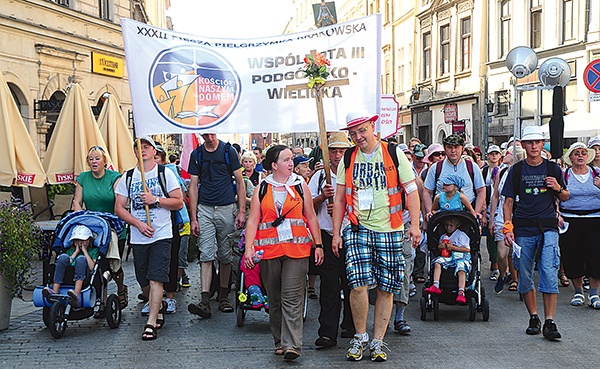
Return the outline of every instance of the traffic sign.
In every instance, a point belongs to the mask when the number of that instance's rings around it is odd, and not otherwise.
[[[593,61],[588,64],[584,71],[584,83],[587,88],[592,92],[596,93],[600,93],[600,59],[598,59]]]

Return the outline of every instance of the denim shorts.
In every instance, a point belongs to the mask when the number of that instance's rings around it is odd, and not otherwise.
[[[539,281],[538,290],[543,293],[557,294],[559,292],[558,285],[558,271],[560,264],[560,253],[558,243],[559,236],[557,230],[548,230],[544,232],[544,243],[537,264],[537,268],[539,276]],[[535,236],[521,236],[515,237],[515,241],[521,248],[521,253],[518,259],[513,253],[513,262],[519,273],[518,293],[522,294],[526,294],[534,289],[534,269],[536,262],[536,250],[541,241],[542,235],[540,234]]]
[[[405,262],[402,254],[403,250],[404,233],[400,231],[392,232],[374,232],[359,224],[358,232],[353,231],[350,226],[346,227],[343,233],[343,237],[346,250],[346,270],[350,288],[353,289],[358,287],[375,285],[383,291],[390,293],[399,293],[401,289],[404,273]]]

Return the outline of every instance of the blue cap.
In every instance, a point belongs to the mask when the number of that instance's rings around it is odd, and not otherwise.
[[[294,167],[298,166],[298,165],[303,163],[307,163],[313,160],[313,158],[309,158],[304,156],[297,156],[293,158],[294,163]]]
[[[459,190],[465,185],[465,181],[462,177],[457,174],[453,173],[451,173],[443,176],[441,180],[442,180],[442,184],[452,184],[456,185]]]

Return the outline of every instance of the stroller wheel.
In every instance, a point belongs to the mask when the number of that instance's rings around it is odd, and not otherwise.
[[[243,327],[244,325],[244,321],[246,312],[245,311],[242,305],[242,303],[238,302],[236,305],[236,310],[237,326],[239,327]]]
[[[65,309],[66,305],[60,302],[55,302],[50,309],[49,318],[49,322],[48,327],[51,334],[55,339],[61,338],[64,334],[67,327],[67,320],[65,316]]]
[[[438,297],[434,297],[433,300],[433,306],[434,320],[437,321],[439,320],[439,301]]]
[[[118,328],[120,324],[122,316],[121,306],[120,301],[117,295],[112,294],[108,296],[106,304],[105,311],[107,323],[111,329]]]
[[[475,297],[471,297],[469,300],[469,319],[470,321],[474,321],[476,316],[477,308],[477,303]]]
[[[427,317],[427,302],[425,297],[423,295],[420,299],[420,318],[422,321],[426,321]]]
[[[482,303],[482,317],[483,321],[488,321],[490,316],[489,305],[489,301],[487,298],[483,298]]]
[[[50,312],[51,308],[49,307],[43,307],[42,315],[45,326],[48,327],[50,326]]]

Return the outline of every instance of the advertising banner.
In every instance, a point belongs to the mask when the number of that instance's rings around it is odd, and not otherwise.
[[[381,54],[381,25],[380,14],[306,32],[256,39],[219,39],[183,34],[155,27],[128,19],[121,20],[128,73],[137,135],[168,133],[238,133],[261,132],[305,132],[318,131],[317,115],[313,89],[287,90],[285,86],[308,82],[303,73],[305,56],[311,52],[322,53],[331,63],[331,75],[327,81],[345,78],[349,79],[349,85],[323,87],[323,104],[327,130],[334,131],[345,126],[345,116],[349,111],[364,110],[375,113],[379,111]]]

